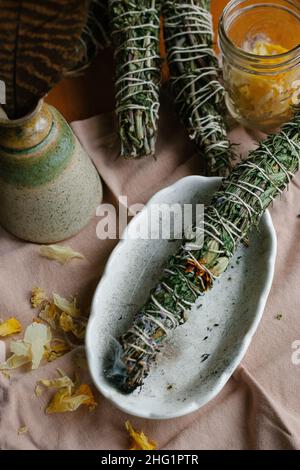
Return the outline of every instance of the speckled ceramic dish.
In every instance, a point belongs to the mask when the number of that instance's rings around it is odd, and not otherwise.
[[[157,281],[169,256],[176,248],[177,242],[170,243],[166,240],[132,240],[127,237],[121,241],[112,254],[94,297],[87,333],[86,341],[89,367],[95,383],[101,393],[122,410],[130,414],[151,419],[165,419],[177,417],[193,412],[215,397],[225,384],[242,359],[260,322],[271,286],[273,277],[276,253],[276,234],[268,211],[262,218],[259,231],[251,232],[249,248],[240,246],[227,271],[208,294],[201,298],[191,311],[187,323],[175,330],[158,361],[142,388],[129,395],[122,395],[106,381],[103,372],[103,359],[109,347],[110,338],[119,336],[129,325],[134,314],[147,298],[149,291]],[[192,176],[183,179],[156,194],[141,213],[131,221],[130,227],[145,222],[151,203],[208,203],[220,183],[220,179]]]
[[[55,108],[40,101],[37,107],[29,116],[13,121],[0,119],[0,223],[11,233],[23,239],[34,242],[45,243],[60,241],[74,235],[84,227],[95,213],[97,205],[102,201],[102,188],[99,176],[91,160],[82,147],[66,121]]]

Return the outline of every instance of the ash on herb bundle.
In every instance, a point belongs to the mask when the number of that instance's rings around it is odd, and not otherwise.
[[[211,204],[206,210],[203,227],[199,227],[198,234],[204,236],[204,243],[198,243],[197,235],[193,241],[184,240],[182,246],[170,259],[161,279],[152,291],[146,303],[136,315],[130,329],[120,337],[114,348],[110,366],[105,372],[107,378],[111,381],[123,392],[130,393],[142,384],[164,343],[169,332],[185,322],[186,318],[185,314],[195,302],[197,298],[211,288],[214,282],[226,269],[238,243],[246,237],[250,229],[257,226],[264,211],[270,204],[287,186],[300,164],[300,113],[298,113],[292,122],[285,124],[279,134],[269,136],[257,149],[250,153],[250,158],[236,167],[228,178],[223,180],[220,190],[216,192]]]
[[[160,1],[154,0],[132,1],[109,0],[109,7],[111,22],[111,34],[115,49],[116,77],[115,87],[116,91],[116,112],[118,120],[119,132],[121,143],[121,155],[126,158],[137,158],[149,155],[154,155],[157,132],[157,125],[159,106],[159,92],[161,76],[161,68],[159,50],[160,11]]]
[[[209,0],[191,0],[183,2],[171,0],[166,0],[163,4],[164,28],[165,41],[170,72],[170,87],[178,114],[188,130],[190,138],[194,140],[199,151],[205,155],[207,172],[210,175],[226,175],[229,171],[233,153],[227,135],[225,122],[223,117],[225,110],[225,90],[219,81],[220,71],[217,59],[213,50],[213,27]]]

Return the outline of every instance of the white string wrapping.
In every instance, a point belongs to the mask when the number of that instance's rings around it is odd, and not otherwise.
[[[223,189],[216,194],[213,202],[206,213],[203,227],[194,227],[204,234],[204,239],[216,242],[216,248],[210,252],[218,254],[218,259],[222,257],[231,258],[238,244],[245,238],[249,227],[257,224],[266,207],[262,197],[267,187],[273,189],[274,194],[270,197],[271,201],[286,188],[296,170],[300,165],[300,145],[296,142],[291,140],[283,129],[282,134],[292,150],[296,163],[293,167],[293,171],[287,168],[271,150],[267,144],[262,143],[260,148],[255,151],[257,156],[265,156],[272,165],[276,164],[282,173],[284,182],[280,186],[274,185],[274,178],[272,173],[268,173],[251,159],[243,163],[243,170],[248,173],[249,182],[239,178],[232,177],[223,182]],[[151,296],[151,308],[146,308],[144,312],[139,314],[139,321],[150,321],[154,327],[159,329],[166,336],[181,323],[185,322],[185,311],[194,304],[179,297],[175,291],[166,281],[162,281],[157,289],[163,289],[171,295],[176,304],[176,308],[172,312],[159,302],[154,292]],[[166,280],[169,276],[179,275],[182,280],[189,290],[194,300],[205,293],[207,286],[203,281],[202,276],[199,276],[199,288],[186,277],[186,262],[192,261],[196,268],[206,273],[209,279],[208,285],[212,285],[213,281],[223,272],[216,274],[199,259],[199,253],[203,253],[203,248],[195,239],[194,243],[188,242],[183,244],[177,257],[181,259],[182,263],[178,264],[174,270],[167,267],[164,271]],[[154,341],[151,333],[134,326],[129,330],[130,342],[126,340],[127,335],[123,335],[123,348],[126,352],[126,364],[136,364],[136,360],[132,355],[137,349],[136,345],[131,339],[135,337],[138,342],[138,347],[148,358],[155,357],[160,347]],[[222,207],[231,207],[236,204],[240,210],[240,217],[236,217],[234,222],[225,218],[218,208],[218,200],[222,200]],[[251,183],[251,175],[259,176],[264,184],[262,188],[256,184]],[[141,370],[134,375],[134,380],[138,380],[147,368],[144,362]],[[224,232],[229,236],[231,243],[230,250],[224,243]],[[238,225],[247,220],[246,228],[244,230]],[[233,191],[234,187],[238,189],[242,197]]]
[[[166,0],[163,5],[165,37],[170,74],[170,87],[173,93],[175,104],[179,114],[186,125],[191,139],[195,141],[197,147],[201,153],[205,152],[209,174],[226,174],[232,157],[231,147],[227,135],[224,121],[217,109],[218,103],[224,104],[225,91],[219,80],[219,69],[212,45],[213,37],[213,31],[212,18],[209,10],[204,7],[204,2],[197,1],[185,2],[177,2]]]
[[[116,77],[115,87],[116,95],[116,113],[118,117],[119,131],[121,143],[121,155],[127,158],[136,158],[146,155],[153,155],[155,151],[159,105],[160,72],[159,35],[160,21],[158,7],[161,3],[156,0],[140,2],[122,2],[118,0],[110,0],[109,5],[112,18],[112,37],[115,45]]]

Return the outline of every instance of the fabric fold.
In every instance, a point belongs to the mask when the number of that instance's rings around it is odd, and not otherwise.
[[[129,441],[124,425],[128,417],[136,429],[141,429],[163,449],[294,449],[300,447],[299,406],[300,366],[292,362],[293,342],[300,339],[299,293],[300,265],[299,237],[300,223],[300,176],[298,175],[288,191],[275,202],[271,212],[278,236],[278,254],[273,287],[260,325],[241,366],[216,398],[192,415],[166,421],[148,421],[127,416],[109,403],[93,388],[98,406],[93,412],[83,409],[64,415],[45,415],[44,409],[52,394],[48,392],[39,397],[34,396],[35,380],[55,376],[57,366],[71,375],[74,370],[72,359],[74,351],[51,363],[46,363],[36,371],[27,371],[26,367],[13,372],[10,381],[0,373],[0,449],[128,449]],[[0,317],[4,319],[15,315],[25,328],[37,313],[30,306],[30,291],[35,286],[40,286],[50,293],[56,292],[65,297],[76,295],[83,310],[88,312],[92,297],[109,255],[118,240],[99,240],[95,234],[99,218],[95,217],[81,233],[65,243],[84,255],[86,260],[75,261],[63,266],[39,256],[39,246],[15,239],[0,227]],[[114,128],[113,115],[96,116],[87,120],[73,123],[73,129],[95,163],[106,186],[104,203],[112,203],[117,207],[117,196],[122,195],[128,196],[128,205],[145,202],[158,190],[187,175],[201,174],[203,164],[173,112],[165,102],[161,114],[156,159],[149,158],[135,162],[118,159],[118,144]],[[255,144],[257,137],[240,128],[232,130],[231,139],[234,143],[241,142],[240,150],[244,157]],[[17,431],[22,426],[28,426],[28,433],[18,435]],[[3,341],[8,352],[9,338]],[[88,374],[85,379],[91,384]]]

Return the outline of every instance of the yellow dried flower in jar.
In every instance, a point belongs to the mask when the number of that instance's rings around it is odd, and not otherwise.
[[[227,92],[227,105],[230,112],[235,119],[247,127],[255,128],[267,132],[273,130],[284,122],[291,119],[293,112],[293,106],[298,103],[298,94],[300,87],[300,6],[297,2],[280,0],[273,2],[269,1],[262,3],[257,0],[232,0],[224,10],[219,26],[220,42],[223,59],[224,80]]]

